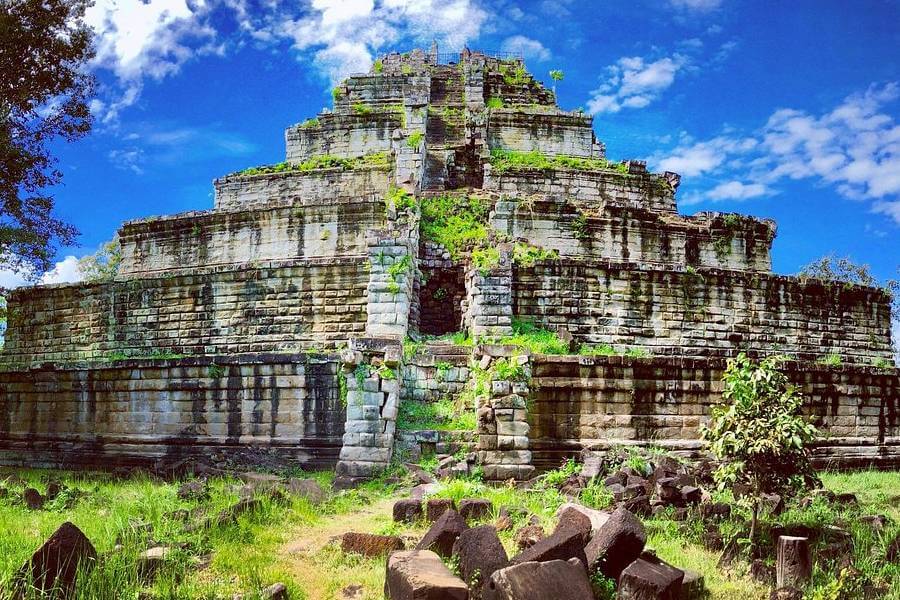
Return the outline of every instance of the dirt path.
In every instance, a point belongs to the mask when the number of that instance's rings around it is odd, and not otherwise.
[[[358,600],[382,598],[384,561],[343,555],[339,548],[339,537],[347,531],[371,532],[390,523],[392,519],[392,507],[395,499],[388,498],[360,507],[357,511],[327,518],[312,526],[294,526],[289,536],[290,541],[278,550],[278,559],[294,576],[296,582],[305,590],[308,600]]]

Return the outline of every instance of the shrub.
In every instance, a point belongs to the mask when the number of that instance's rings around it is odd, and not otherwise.
[[[415,131],[409,135],[406,141],[407,146],[412,149],[418,149],[424,138],[424,133],[420,131]]]
[[[485,242],[488,236],[487,219],[491,207],[488,200],[472,195],[446,194],[441,196],[424,198],[422,202],[422,220],[420,228],[423,239],[441,244],[455,259],[459,259],[461,254]]]
[[[716,480],[723,486],[737,482],[749,484],[754,493],[749,497],[752,504],[751,541],[755,535],[760,504],[760,495],[764,493],[789,493],[814,480],[806,446],[815,436],[818,430],[801,415],[802,398],[788,382],[786,376],[778,370],[779,357],[768,358],[757,364],[741,353],[737,358],[729,361],[724,377],[723,404],[712,407],[710,424],[701,428],[701,437],[714,455],[725,462],[715,473]]]
[[[486,105],[487,109],[503,109],[504,105],[503,99],[499,97],[492,97],[487,100]]]

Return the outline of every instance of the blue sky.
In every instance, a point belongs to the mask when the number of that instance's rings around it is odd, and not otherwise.
[[[896,277],[900,250],[900,0],[800,0],[787,4],[733,0],[575,1],[513,2],[502,0],[98,0],[87,17],[98,33],[98,56],[92,67],[102,84],[93,108],[97,121],[92,135],[75,143],[55,146],[66,180],[55,192],[59,215],[81,229],[80,247],[60,249],[58,271],[45,277],[48,282],[78,278],[73,258],[93,252],[126,219],[212,207],[212,179],[233,170],[284,159],[283,129],[327,107],[333,80],[367,69],[374,56],[387,51],[428,45],[436,37],[443,51],[471,48],[524,51],[529,69],[545,81],[550,69],[561,69],[567,74],[557,89],[563,108],[582,107],[595,114],[595,129],[613,159],[645,158],[653,169],[678,171],[684,176],[678,196],[683,213],[705,210],[737,211],[777,219],[780,231],[773,250],[775,271],[790,274],[817,257],[833,252],[870,265],[878,278]],[[0,286],[20,283],[20,276],[0,270]]]

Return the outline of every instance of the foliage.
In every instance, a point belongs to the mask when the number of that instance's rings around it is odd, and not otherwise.
[[[307,119],[298,126],[303,129],[307,129],[311,128],[318,127],[320,123],[318,117],[314,117]]]
[[[90,283],[105,282],[113,280],[119,271],[122,259],[121,246],[117,235],[111,240],[102,244],[96,253],[82,257],[78,262],[78,269],[83,276],[83,280]]]
[[[332,98],[335,103],[342,99],[344,94],[343,89],[339,86],[337,86],[332,89]]]
[[[338,168],[349,170],[368,167],[381,168],[390,168],[390,156],[384,152],[378,153],[371,153],[360,157],[348,158],[341,158],[330,155],[317,155],[299,163],[283,162],[271,165],[266,165],[248,168],[232,174],[238,176],[249,176],[267,174],[291,172],[307,172],[321,169]]]
[[[516,317],[512,317],[512,324],[513,335],[499,339],[500,344],[519,346],[527,349],[531,353],[538,354],[561,355],[569,353],[568,344],[562,340],[556,332],[538,327],[532,320]]]
[[[468,251],[486,241],[488,236],[488,215],[491,207],[488,200],[474,195],[452,194],[444,194],[439,196],[423,198],[421,203],[422,219],[420,228],[423,239],[441,244],[451,255],[454,259],[459,259],[462,253]]]
[[[571,477],[579,474],[581,470],[581,466],[572,458],[568,458],[559,468],[548,471],[542,476],[538,485],[544,488],[559,488],[565,481]]]
[[[393,294],[399,293],[400,289],[400,278],[403,276],[408,274],[412,265],[411,257],[408,255],[404,255],[387,268],[388,282],[388,289]]]
[[[843,361],[841,355],[836,353],[832,353],[815,361],[819,364],[830,366],[841,366]]]
[[[515,359],[518,357],[503,357],[495,359],[492,364],[490,370],[492,376],[492,380],[509,381],[521,381],[525,379],[526,375],[524,367]]]
[[[352,109],[355,114],[364,115],[370,115],[373,111],[372,107],[361,102],[357,102],[352,105]]]
[[[423,131],[415,131],[408,136],[406,142],[408,147],[414,150],[418,149],[425,137]]]
[[[91,30],[84,22],[84,12],[90,4],[87,0],[16,0],[4,2],[0,15],[0,109],[0,267],[20,270],[34,277],[48,270],[57,245],[72,245],[77,235],[76,229],[53,216],[54,200],[44,190],[60,183],[63,179],[48,146],[57,138],[72,142],[86,135],[91,129],[92,119],[88,104],[95,87],[95,80],[86,67],[94,55]]]
[[[547,250],[540,247],[522,242],[516,242],[513,247],[513,262],[520,265],[527,267],[533,266],[537,262],[545,260],[559,259],[559,254],[557,250]]]
[[[376,59],[373,64],[373,71],[374,73],[379,74],[383,72],[383,61],[380,59]]]
[[[564,72],[558,69],[554,69],[549,72],[551,79],[557,82],[564,80]]]
[[[583,344],[579,349],[579,354],[586,356],[614,356],[620,354],[613,346],[605,344],[593,345]]]
[[[504,108],[504,102],[502,98],[498,97],[490,97],[486,102],[486,108],[491,109],[500,109]]]
[[[856,264],[848,257],[838,258],[833,255],[827,255],[816,260],[802,268],[799,275],[802,279],[811,278],[840,283],[846,286],[858,285],[872,287],[880,287],[890,294],[892,299],[891,310],[891,316],[894,321],[900,321],[900,279],[889,279],[881,284],[871,272],[869,264]]]
[[[393,207],[398,212],[409,210],[415,211],[418,204],[414,194],[408,192],[401,188],[392,186],[389,190],[386,199],[388,205]]]
[[[723,216],[717,221],[717,225],[721,228],[721,232],[717,233],[713,242],[714,250],[719,261],[725,261],[730,254],[732,249],[732,243],[736,234],[742,230],[744,221],[744,216],[737,214],[731,213]]]
[[[499,249],[494,246],[478,247],[472,251],[471,258],[473,266],[478,270],[481,275],[486,275],[494,268],[500,264],[501,255]]]
[[[724,377],[723,404],[713,407],[709,425],[701,427],[701,437],[715,456],[725,462],[714,474],[721,486],[741,482],[749,484],[754,492],[752,496],[754,518],[750,533],[753,540],[761,493],[789,493],[810,482],[813,477],[806,445],[816,437],[817,429],[801,415],[802,398],[788,382],[786,376],[778,370],[779,357],[768,358],[757,364],[741,353],[737,358],[729,361]]]
[[[563,156],[556,156],[550,157],[538,151],[532,151],[528,152],[498,149],[493,149],[491,153],[490,163],[494,172],[498,174],[519,170],[539,170],[546,171],[560,169],[570,169],[584,171],[615,170],[627,174],[627,167],[624,163],[614,164],[604,159],[582,158]]]
[[[431,402],[403,401],[400,405],[397,418],[397,429],[403,431],[426,430],[459,431],[476,431],[476,419],[474,410],[470,407],[463,406],[448,397],[438,401]]]
[[[614,496],[601,480],[592,480],[583,488],[579,491],[579,498],[582,504],[589,507],[601,510],[610,507],[614,502]]]
[[[590,238],[587,216],[580,212],[573,218],[571,226],[574,238],[580,241],[584,241]]]

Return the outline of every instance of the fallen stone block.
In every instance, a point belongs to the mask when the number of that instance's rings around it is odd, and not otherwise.
[[[186,500],[202,500],[208,498],[209,496],[205,483],[200,481],[188,481],[190,482],[185,482],[180,485],[177,494],[179,499]]]
[[[327,498],[327,494],[316,480],[312,479],[308,479],[290,478],[284,488],[287,493],[294,496],[306,498],[311,504],[316,505],[324,502]]]
[[[445,558],[449,558],[452,554],[454,544],[459,536],[467,527],[464,519],[454,510],[450,509],[444,512],[434,523],[416,547],[417,550],[430,550]]]
[[[23,500],[28,509],[33,510],[38,510],[42,509],[45,502],[44,498],[35,488],[26,488],[23,492]]]
[[[584,550],[588,560],[589,570],[593,572],[599,570],[606,576],[617,580],[622,571],[632,562],[640,556],[646,542],[646,532],[640,520],[628,510],[618,508],[610,517],[588,544]]]
[[[402,499],[395,502],[393,509],[393,518],[394,522],[413,524],[422,519],[424,515],[421,500],[413,499]]]
[[[426,517],[429,522],[435,522],[446,510],[454,510],[454,504],[451,499],[435,498],[431,498],[426,501]]]
[[[19,570],[14,577],[17,586],[34,589],[42,593],[57,589],[62,597],[68,597],[73,593],[79,571],[85,572],[94,566],[97,556],[96,551],[89,539],[84,535],[78,527],[69,522],[65,522],[57,529]]]
[[[404,543],[399,537],[355,532],[348,532],[343,535],[341,547],[343,552],[348,553],[355,553],[370,557],[375,557],[384,556],[398,550],[404,550]]]
[[[656,558],[647,556],[639,558],[631,563],[622,571],[618,581],[618,587],[617,600],[677,600],[680,596],[684,572]]]
[[[467,521],[474,521],[483,520],[489,518],[493,508],[492,502],[486,499],[477,499],[464,499],[460,501],[458,511],[463,518]]]
[[[567,600],[593,600],[593,594],[588,576],[581,563],[577,559],[565,560],[553,560],[542,562],[524,562],[495,571],[484,591],[484,600],[536,600],[540,599]]]
[[[593,509],[576,503],[565,503],[558,508],[556,514],[557,517],[561,522],[565,513],[571,510],[576,511],[587,517],[590,522],[592,536],[604,525],[612,513],[607,511]],[[559,521],[556,528],[559,528]]]
[[[682,582],[680,594],[678,595],[679,600],[700,600],[706,595],[704,578],[700,573],[691,570],[683,569],[684,576]]]
[[[578,559],[586,569],[588,563],[584,548],[584,538],[582,532],[574,529],[562,529],[539,541],[511,559],[511,564],[518,564],[526,562],[544,562],[554,560],[560,560],[565,561],[572,558]]]
[[[808,538],[802,537],[782,536],[778,538],[776,553],[776,580],[778,588],[787,587],[796,587],[801,588],[810,580],[812,572],[812,563]]]
[[[472,528],[463,531],[455,543],[453,554],[458,557],[459,571],[462,578],[470,587],[470,597],[476,600],[482,598],[482,590],[487,584],[492,574],[497,570],[506,567],[509,561],[508,557],[495,529],[490,524],[478,527]]]
[[[468,600],[468,589],[465,583],[445,566],[434,552],[424,550],[394,552],[387,560],[384,594],[389,600]]]
[[[169,546],[156,546],[145,551],[140,554],[137,559],[137,568],[139,576],[143,581],[152,581],[167,561],[172,550]]]

